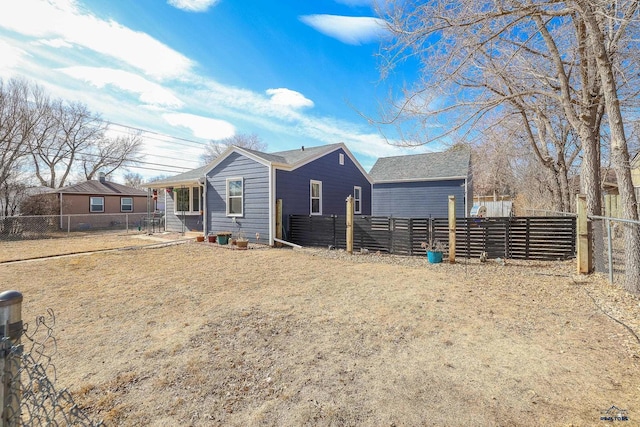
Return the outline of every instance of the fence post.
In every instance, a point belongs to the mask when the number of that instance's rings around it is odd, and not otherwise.
[[[578,195],[576,202],[577,204],[577,222],[576,226],[577,232],[577,270],[578,274],[589,274],[592,270],[592,256],[591,245],[589,239],[589,224],[586,209],[586,195]]]
[[[20,403],[21,395],[21,384],[18,372],[20,367],[20,355],[11,351],[11,346],[19,346],[22,329],[21,305],[23,297],[20,292],[11,290],[0,293],[0,329],[2,333],[2,356],[0,360],[2,380],[0,403],[2,407],[2,416],[0,420],[0,427],[12,427],[21,425]]]
[[[283,203],[282,199],[277,199],[275,209],[276,213],[275,224],[275,237],[280,240],[283,240],[282,213],[283,213],[282,208],[282,203]],[[276,242],[275,245],[277,247],[281,247],[283,244]],[[289,218],[289,225],[291,220]]]
[[[68,215],[67,218],[68,219],[67,224],[67,233],[69,236],[70,232],[71,216],[72,215]]]
[[[353,225],[354,207],[353,196],[349,195],[346,200],[346,247],[347,253],[352,254],[353,252]]]
[[[451,195],[448,198],[448,211],[449,233],[449,263],[454,264],[456,255],[456,224],[455,201],[455,196]]]

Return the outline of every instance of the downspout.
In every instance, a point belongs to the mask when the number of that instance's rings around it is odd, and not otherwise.
[[[464,217],[467,217],[468,215],[469,210],[468,209],[468,175],[465,179],[465,203],[464,201],[465,210]]]
[[[275,183],[275,169],[270,162],[268,166],[269,170],[269,210],[269,245],[274,247],[275,243],[275,221],[276,223],[275,213],[276,193],[274,185]]]
[[[207,237],[208,231],[208,219],[207,221],[208,215],[206,207],[207,206],[206,199],[206,174],[204,177],[199,180],[199,184],[202,188],[202,198],[203,198],[202,202],[203,206],[201,206],[201,210],[203,213],[202,217],[203,225],[203,235]]]

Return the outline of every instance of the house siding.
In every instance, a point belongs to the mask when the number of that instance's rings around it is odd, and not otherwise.
[[[252,242],[256,242],[256,233],[260,233],[260,240],[268,243],[269,235],[269,167],[250,158],[234,152],[232,153],[207,174],[206,204],[207,204],[208,223],[207,231],[214,233],[225,231],[236,233],[240,231]],[[232,217],[227,217],[226,194],[226,178],[243,178],[243,215],[236,218],[236,223],[232,223]]]
[[[62,214],[98,214],[90,212],[90,197],[104,197],[104,203],[104,213],[120,214],[121,213],[146,213],[147,209],[147,196],[141,196],[113,195],[97,194],[93,195],[81,194],[61,193],[62,203]],[[134,204],[134,208],[133,212],[121,212],[121,198],[128,197],[133,199]]]
[[[465,197],[470,201],[471,188],[465,195],[465,179],[452,180],[392,183],[373,183],[373,200],[372,215],[377,216],[386,216],[412,218],[441,217],[448,217],[448,196],[453,195],[456,199],[456,216],[466,217],[465,206]]]
[[[346,198],[353,193],[354,185],[362,188],[362,202],[361,215],[371,215],[371,184],[343,149],[339,149],[296,169],[292,171],[276,170],[276,199],[283,199],[283,228],[287,231],[289,215],[310,215],[310,180],[322,181],[322,215],[346,215]],[[339,154],[344,154],[344,165],[339,164]]]
[[[175,213],[175,201],[173,191],[165,191],[165,230],[175,232],[199,231],[203,231],[203,216],[201,215],[187,214],[183,215]]]

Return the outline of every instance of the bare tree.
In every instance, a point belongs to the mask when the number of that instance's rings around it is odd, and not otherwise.
[[[268,145],[262,141],[258,135],[254,134],[237,134],[231,137],[216,141],[211,141],[205,146],[205,151],[201,156],[203,164],[207,164],[211,162],[226,150],[229,146],[235,146],[249,149],[257,151],[265,151]]]
[[[30,94],[30,89],[27,81],[16,79],[10,80],[6,83],[0,78],[0,187],[5,187],[5,183],[11,179],[19,168],[20,163],[28,154],[28,140],[38,118],[31,114],[27,100]]]
[[[141,189],[144,187],[142,185],[144,181],[145,182],[144,178],[141,174],[132,172],[128,172],[123,175],[124,181],[124,185],[134,188]]]
[[[399,102],[393,101],[382,123],[401,123],[402,134],[406,135],[407,119],[417,126],[420,136],[408,140],[418,143],[445,137],[465,137],[478,131],[484,117],[492,111],[520,115],[523,127],[541,164],[561,178],[571,152],[552,158],[542,147],[553,147],[553,151],[566,148],[567,134],[559,125],[561,118],[569,123],[582,151],[582,176],[589,214],[601,214],[600,171],[600,135],[603,117],[608,117],[612,157],[627,210],[624,214],[631,219],[637,218],[635,198],[631,187],[627,152],[618,82],[624,81],[627,92],[635,94],[633,82],[637,85],[634,56],[629,55],[634,38],[627,35],[637,20],[638,1],[604,1],[596,3],[588,0],[521,2],[514,0],[464,0],[453,3],[445,0],[427,1],[388,0],[379,10],[395,37],[384,53],[383,76],[392,72],[395,64],[404,61],[417,61],[421,78],[413,87],[404,88]],[[627,288],[640,293],[640,236],[628,236],[627,243]],[[559,188],[566,187],[566,183],[559,182]]]
[[[141,131],[124,136],[113,138],[102,137],[96,140],[94,144],[83,151],[80,157],[85,177],[88,180],[95,179],[96,174],[101,170],[107,176],[120,168],[135,164],[139,157],[143,142],[141,136]]]
[[[41,184],[53,188],[60,188],[64,186],[77,161],[80,161],[84,150],[88,150],[97,145],[104,135],[105,125],[91,114],[85,105],[78,103],[67,104],[61,100],[56,100],[41,106],[47,110],[47,120],[43,120],[31,139],[30,148],[36,175]]]

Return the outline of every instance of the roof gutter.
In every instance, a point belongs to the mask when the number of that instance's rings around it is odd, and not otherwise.
[[[390,180],[376,180],[374,177],[373,184],[389,183],[412,182],[428,182],[433,181],[452,180],[467,179],[467,176],[450,176],[448,177],[422,178],[409,178]]]

